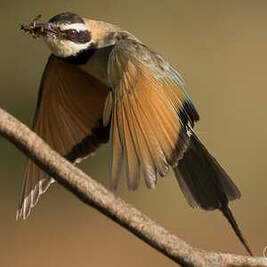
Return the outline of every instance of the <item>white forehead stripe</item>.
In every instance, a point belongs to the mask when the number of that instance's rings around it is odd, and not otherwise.
[[[88,31],[88,27],[85,24],[81,23],[74,23],[72,24],[60,24],[59,23],[58,28],[59,26],[62,31],[66,30],[73,29],[77,30],[78,32],[83,31]]]

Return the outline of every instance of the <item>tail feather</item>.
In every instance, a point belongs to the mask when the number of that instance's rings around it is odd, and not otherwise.
[[[238,225],[232,213],[230,208],[227,206],[225,206],[220,209],[223,214],[230,224],[231,224],[232,228],[239,239],[244,246],[248,253],[252,256],[254,255],[249,247],[247,240],[244,238]]]
[[[177,180],[186,199],[192,207],[199,207],[205,210],[212,210],[217,209],[221,210],[241,242],[245,247],[249,254],[252,255],[252,253],[238,226],[228,205],[229,201],[237,199],[241,197],[241,194],[238,188],[212,155],[207,150],[194,133],[192,135],[188,147],[182,158],[179,162],[178,166],[174,168],[174,170]]]
[[[240,198],[241,194],[239,190],[219,164],[214,157],[213,158],[197,137],[196,135],[192,134],[188,147],[178,165],[174,170],[177,179],[185,196],[193,205],[198,206],[206,210],[212,210],[221,208],[223,204],[226,204],[230,201]]]

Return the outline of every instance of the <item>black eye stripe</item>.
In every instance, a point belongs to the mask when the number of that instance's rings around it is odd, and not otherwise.
[[[64,39],[70,40],[77,43],[86,43],[90,41],[91,39],[91,34],[90,32],[86,30],[87,31],[76,31],[76,33],[74,33],[75,29],[70,29],[62,31],[64,34]]]

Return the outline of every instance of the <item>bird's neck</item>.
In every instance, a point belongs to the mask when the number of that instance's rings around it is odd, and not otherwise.
[[[80,68],[91,75],[105,84],[105,85],[110,86],[108,80],[107,74],[107,70],[108,58],[113,46],[105,46],[107,47],[99,48],[92,48],[81,51],[80,53],[75,56],[71,56],[63,59],[65,61],[71,64],[73,64]]]
[[[99,80],[107,86],[110,87],[110,85],[108,79],[107,68],[109,56],[110,53],[113,48],[113,46],[108,46],[106,47],[100,48],[96,48],[89,58],[85,64],[79,66],[80,68]]]
[[[81,66],[86,64],[95,53],[96,52],[96,48],[89,48],[91,49],[87,49],[83,50],[76,55],[74,56],[70,56],[63,58],[64,61],[77,66]]]

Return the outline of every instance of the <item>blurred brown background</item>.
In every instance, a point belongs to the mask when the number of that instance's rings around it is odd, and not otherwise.
[[[21,23],[26,23],[37,14],[42,13],[44,21],[63,11],[72,11],[91,18],[104,20],[119,25],[135,34],[149,46],[167,59],[181,72],[186,81],[188,90],[201,116],[201,120],[197,127],[197,132],[210,150],[222,164],[238,185],[243,194],[241,201],[234,202],[231,206],[244,234],[256,254],[260,256],[267,243],[267,146],[266,142],[267,132],[266,114],[267,110],[267,86],[266,82],[267,42],[266,30],[267,20],[267,4],[266,0],[193,1],[167,0],[163,1],[141,0],[130,1],[120,0],[76,1],[72,0],[22,1],[18,0],[12,1],[2,0],[0,12],[1,27],[0,106],[27,124],[31,125],[40,78],[49,53],[42,41],[35,41],[18,30]],[[99,213],[83,204],[59,185],[53,185],[41,200],[27,221],[15,221],[16,208],[23,175],[24,155],[1,137],[0,140],[0,266],[40,267],[45,266],[175,266],[175,264]],[[207,212],[191,209],[184,199],[171,172],[168,178],[160,180],[157,188],[152,191],[145,188],[144,183],[136,193],[126,191],[125,181],[122,181],[118,195],[135,206],[168,229],[193,245],[204,249],[245,254],[244,250],[220,212]],[[81,168],[100,182],[108,186],[108,158],[107,147],[103,147],[98,153],[81,164]]]

